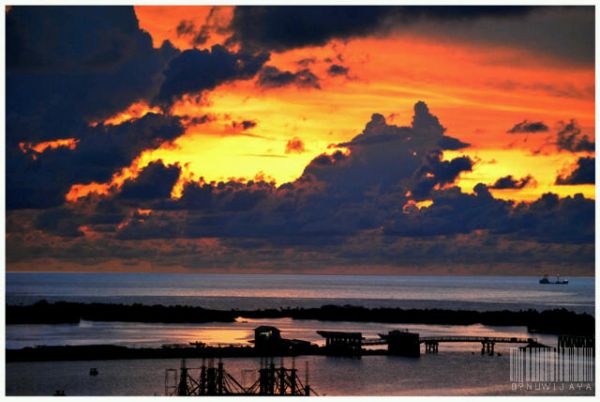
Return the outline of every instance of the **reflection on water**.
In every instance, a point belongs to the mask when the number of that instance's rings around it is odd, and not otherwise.
[[[594,313],[594,278],[571,278],[568,286],[539,285],[535,277],[472,277],[264,275],[170,274],[22,274],[8,273],[7,278],[7,303],[31,303],[40,299],[132,303],[187,304],[222,309],[278,308],[284,306],[318,307],[326,303],[413,308],[466,308],[484,310],[566,307],[573,310]],[[179,324],[155,324],[84,321],[77,325],[10,325],[6,327],[6,348],[17,348],[38,345],[63,345],[108,344],[155,347],[165,344],[185,344],[198,341],[210,344],[247,344],[253,337],[253,329],[260,325],[272,325],[280,328],[284,337],[307,340],[323,345],[323,340],[316,334],[317,330],[362,332],[364,337],[373,338],[394,329],[407,329],[425,336],[448,335],[521,337],[536,337],[545,345],[556,345],[556,336],[529,334],[525,327],[508,327],[367,323],[280,319],[239,319],[234,323]],[[361,360],[315,356],[297,357],[297,367],[302,367],[305,361],[310,362],[311,384],[322,395],[513,395],[509,378],[509,345],[496,344],[496,356],[480,356],[481,344],[440,344],[439,355],[423,355],[418,359],[389,356],[365,356]],[[149,360],[13,363],[6,364],[7,395],[50,395],[60,388],[70,395],[164,395],[164,369],[179,367],[179,360]],[[226,369],[239,379],[248,376],[260,366],[257,359],[233,359],[225,359]],[[97,367],[100,373],[97,377],[89,376],[89,367]],[[187,361],[190,366],[200,366],[200,360]],[[537,392],[517,391],[529,395]]]
[[[357,359],[309,356],[295,358],[296,367],[304,369],[304,361],[309,361],[310,373],[310,385],[321,395],[508,395],[523,394],[562,395],[551,391],[512,391],[509,374],[510,364],[507,356],[484,356],[458,352],[441,352],[436,355],[423,355],[418,359],[387,356],[370,356]],[[7,395],[50,395],[58,389],[65,390],[67,395],[164,395],[164,384],[165,368],[179,368],[180,361],[171,359],[159,360],[148,360],[72,362],[8,363],[6,377]],[[259,359],[239,358],[224,359],[225,368],[236,378],[242,378],[244,374],[259,368]],[[203,363],[198,359],[188,359],[188,367],[198,367]],[[100,374],[94,378],[88,374],[90,366],[98,368]],[[585,394],[585,391],[575,391],[570,394]],[[288,358],[284,363],[290,367],[291,363]]]
[[[6,330],[6,348],[19,348],[38,345],[59,345],[114,344],[130,346],[144,346],[157,347],[164,344],[187,343],[198,341],[213,345],[224,344],[247,344],[254,336],[253,329],[261,325],[271,325],[280,329],[284,338],[301,339],[324,345],[323,339],[315,331],[326,330],[356,332],[362,332],[365,337],[378,338],[378,334],[401,328],[419,333],[423,336],[459,335],[466,336],[536,337],[544,344],[556,345],[557,337],[550,335],[528,334],[526,327],[494,327],[477,324],[468,326],[452,325],[398,324],[374,323],[340,322],[308,320],[294,320],[290,318],[268,319],[255,319],[239,318],[233,323],[179,324],[153,324],[114,322],[97,322],[83,321],[78,325],[65,324],[57,325],[7,325]],[[470,344],[448,344],[440,347],[446,350],[477,350],[478,345]]]

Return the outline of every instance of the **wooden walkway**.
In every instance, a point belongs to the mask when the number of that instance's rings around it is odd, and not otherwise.
[[[523,344],[527,347],[547,347],[538,342],[537,338],[519,337],[477,336],[430,336],[420,337],[418,333],[411,333],[407,331],[391,331],[387,334],[379,334],[379,338],[369,338],[363,337],[361,333],[357,332],[349,333],[339,332],[317,331],[318,333],[326,338],[326,348],[331,354],[350,355],[360,355],[362,351],[362,346],[383,345],[388,345],[388,351],[394,350],[395,354],[418,356],[420,353],[420,345],[425,345],[425,353],[438,353],[440,343],[480,343],[482,347],[481,354],[485,354],[494,355],[495,344]]]
[[[454,342],[465,343],[469,342],[482,343],[490,342],[497,343],[516,343],[539,344],[536,338],[500,337],[492,337],[470,336],[431,336],[429,337],[420,337],[419,339],[420,343],[433,342]]]
[[[470,336],[431,336],[427,337],[419,337],[419,343],[435,342],[440,343],[444,342],[467,343],[471,342],[476,343],[485,343],[489,342],[496,343],[523,343],[535,345],[540,345],[536,338],[502,337],[492,337]],[[381,345],[387,343],[387,339],[381,338],[363,338],[362,345]]]

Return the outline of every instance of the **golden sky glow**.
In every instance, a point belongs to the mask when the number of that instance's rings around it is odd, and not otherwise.
[[[422,99],[447,129],[447,133],[473,145],[462,152],[478,161],[471,173],[463,174],[457,184],[467,193],[478,182],[490,184],[499,178],[510,174],[517,178],[533,175],[535,183],[520,190],[494,190],[494,196],[519,200],[532,200],[549,191],[565,196],[581,192],[587,197],[594,197],[594,185],[554,186],[557,173],[572,165],[579,156],[547,146],[534,155],[556,133],[558,121],[574,118],[592,138],[595,130],[594,109],[594,71],[592,67],[569,65],[521,50],[508,47],[479,46],[457,42],[443,42],[406,35],[396,35],[385,38],[365,38],[272,54],[268,64],[293,72],[303,68],[296,63],[307,58],[316,59],[309,67],[320,79],[321,89],[298,88],[294,86],[271,89],[259,89],[255,79],[221,85],[201,98],[187,97],[173,105],[173,113],[180,115],[212,117],[207,123],[189,126],[182,137],[158,150],[143,152],[133,167],[115,175],[112,183],[117,185],[153,160],[162,159],[165,163],[182,165],[187,177],[202,177],[207,181],[235,178],[253,179],[257,174],[272,178],[279,184],[296,179],[315,156],[327,151],[329,145],[349,140],[360,132],[373,112],[387,116],[388,123],[410,125],[413,104]],[[207,21],[211,7],[137,7],[136,11],[141,27],[152,35],[155,48],[167,39],[182,49],[191,47],[189,35],[177,36],[176,27],[181,20]],[[531,134],[507,134],[507,130],[524,119],[547,122],[550,132]],[[103,123],[114,124],[157,110],[145,104],[135,104]],[[93,190],[106,193],[111,183],[96,183],[90,187],[83,184],[74,186],[68,198],[72,200]],[[326,71],[332,61],[350,68],[348,76],[329,76]],[[286,143],[294,137],[304,142],[305,152],[286,154]],[[223,25],[231,15],[231,8],[222,8],[211,17]],[[257,122],[255,127],[243,131],[235,124],[245,120]],[[223,38],[216,33],[207,45]],[[446,159],[456,154],[447,152]]]
[[[595,150],[595,19],[592,7],[294,7],[230,6],[38,7],[18,6],[6,13],[6,236],[7,262],[13,270],[72,270],[258,272],[531,275],[548,270],[569,275],[593,275],[594,266]]]

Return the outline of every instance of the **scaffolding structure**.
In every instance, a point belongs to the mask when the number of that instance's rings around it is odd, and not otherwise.
[[[201,396],[246,395],[283,396],[308,396],[315,392],[308,384],[308,362],[306,362],[305,377],[304,383],[300,380],[298,371],[295,367],[295,360],[292,360],[292,368],[285,368],[282,357],[280,367],[275,366],[273,359],[261,358],[258,379],[248,387],[244,387],[239,381],[225,370],[223,362],[219,359],[216,367],[213,359],[209,359],[208,363],[203,359],[202,366],[198,368],[188,368],[184,358],[179,369],[165,369],[165,396]]]

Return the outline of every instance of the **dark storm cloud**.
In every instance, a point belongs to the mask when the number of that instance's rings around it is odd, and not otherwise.
[[[385,234],[406,237],[448,235],[472,232],[478,230],[484,230],[497,235],[509,235],[516,239],[541,242],[582,244],[594,242],[594,227],[595,205],[594,200],[586,199],[580,194],[561,199],[555,194],[547,193],[531,204],[518,204],[493,198],[486,186],[479,183],[474,189],[474,194],[464,194],[457,188],[434,192],[433,203],[431,207],[396,216],[392,223],[385,226]]]
[[[571,197],[559,198],[557,194],[548,193],[543,195],[537,200],[529,205],[519,204],[512,212],[508,221],[498,229],[499,233],[514,232],[524,238],[536,239],[542,242],[563,243],[581,244],[594,242],[595,234],[595,200],[587,199],[580,194]]]
[[[87,223],[103,231],[114,231],[115,226],[122,222],[126,218],[128,208],[115,201],[114,197],[113,198],[103,199],[97,202],[94,207],[93,214],[87,217]]]
[[[119,197],[128,200],[148,200],[164,198],[168,198],[172,190],[180,175],[181,171],[180,167],[175,165],[165,166],[161,160],[152,162],[141,171],[138,177],[125,181],[120,192]]]
[[[265,182],[257,182],[251,181],[247,183],[241,183],[231,181],[210,184],[204,183],[192,182],[185,185],[181,200],[176,203],[176,207],[185,209],[196,210],[207,210],[227,212],[237,212],[250,210],[256,206],[258,202],[264,199],[271,193],[275,191],[273,185]]]
[[[464,194],[459,188],[451,186],[461,173],[471,169],[474,163],[466,156],[443,161],[439,140],[445,136],[445,130],[423,102],[415,104],[415,113],[411,126],[401,127],[387,124],[383,115],[375,114],[362,132],[343,146],[349,149],[349,153],[338,151],[317,156],[309,163],[299,180],[276,187],[271,183],[259,182],[187,183],[180,200],[172,200],[163,204],[160,221],[135,222],[135,230],[129,226],[127,237],[160,236],[160,228],[170,221],[179,238],[217,237],[230,240],[231,245],[251,239],[260,239],[274,246],[317,247],[336,244],[340,246],[364,231],[383,229],[377,236],[414,238],[418,237],[453,236],[481,231],[495,235],[530,241],[586,244],[593,240],[594,201],[578,196],[561,199],[551,193],[530,204],[519,204],[494,198],[485,184],[477,184],[473,194]],[[522,187],[533,179],[526,177],[522,179],[504,178],[498,182],[497,188]],[[429,198],[434,204],[426,208],[407,208],[412,200],[416,201]],[[175,215],[168,215],[166,211],[176,211]]]
[[[520,133],[528,133],[547,132],[549,128],[546,124],[541,121],[533,122],[529,122],[528,120],[524,120],[514,125],[511,129],[507,130],[507,133],[513,134]]]
[[[559,150],[563,150],[571,152],[595,152],[595,142],[591,141],[587,134],[583,134],[581,129],[576,120],[572,119],[567,123],[561,123],[562,127],[557,135],[556,145]]]
[[[449,136],[443,136],[438,142],[439,147],[443,150],[457,150],[466,148],[470,146],[470,144],[462,141],[456,138]]]
[[[529,175],[520,179],[516,179],[511,175],[499,178],[493,185],[489,186],[489,188],[494,189],[522,189],[533,181],[533,176]]]
[[[328,68],[327,73],[331,76],[347,76],[349,72],[349,68],[341,65],[335,64],[333,64]]]
[[[402,214],[397,216],[385,226],[385,234],[393,236],[428,236],[449,235],[473,232],[471,231],[497,228],[506,218],[511,208],[511,204],[505,201],[494,199],[485,186],[480,184],[474,188],[474,194],[464,194],[457,188],[453,188],[443,191],[437,191],[432,194],[433,200],[433,205],[425,209],[413,211],[409,214]]]
[[[374,114],[364,130],[350,141],[339,145],[350,149],[350,155],[344,158],[333,158],[329,163],[324,156],[317,158],[306,167],[304,174],[310,174],[319,180],[327,182],[338,191],[359,196],[376,188],[382,192],[388,192],[395,188],[402,196],[407,191],[412,191],[420,197],[426,197],[434,187],[451,183],[461,172],[470,170],[473,162],[465,156],[448,161],[442,161],[440,142],[444,142],[446,129],[440,124],[436,116],[432,115],[424,102],[417,102],[414,107],[412,126],[402,126],[388,125],[383,114]]]
[[[232,239],[234,243],[239,239],[255,238],[277,245],[315,246],[329,244],[340,244],[360,231],[381,227],[388,219],[403,215],[403,204],[408,201],[406,192],[420,193],[418,198],[433,195],[437,187],[451,184],[461,172],[471,169],[472,161],[464,156],[443,162],[438,142],[444,135],[445,130],[431,113],[423,102],[416,104],[412,126],[402,127],[387,124],[383,116],[375,114],[362,132],[343,146],[349,149],[348,153],[338,150],[315,157],[299,179],[276,188],[273,184],[261,182],[188,183],[184,188],[182,199],[169,201],[154,207],[166,211],[178,211],[172,218],[172,225],[181,237],[215,237]],[[145,227],[155,237],[160,232],[154,229],[162,226],[146,220],[127,228],[127,237],[144,238]],[[186,211],[184,218],[177,213]]]
[[[180,263],[188,267],[232,266],[247,267],[252,262],[269,267],[288,267],[290,259],[317,266],[354,262],[393,265],[428,261],[488,265],[501,261],[528,265],[547,262],[576,263],[586,269],[593,265],[594,201],[579,196],[563,198],[548,193],[529,204],[519,204],[494,198],[485,184],[478,184],[471,195],[452,185],[462,172],[470,170],[474,163],[466,157],[443,160],[440,140],[446,136],[446,130],[424,102],[417,102],[410,126],[389,125],[381,114],[374,114],[361,132],[339,149],[312,159],[298,180],[278,186],[264,181],[206,183],[202,180],[186,182],[180,199],[165,198],[179,171],[157,163],[123,186],[121,193],[97,200],[84,198],[70,212],[63,209],[46,211],[35,221],[45,237],[40,242],[69,237],[72,243],[42,252],[29,244],[20,231],[10,235],[11,261],[31,259],[33,255],[54,255],[67,259],[96,257],[93,261],[117,255],[121,258],[160,261],[167,266]],[[104,237],[81,244],[79,233],[83,225]],[[432,202],[428,207],[418,207],[416,202],[423,198]],[[128,193],[144,194],[145,199],[128,197]],[[143,241],[157,241],[150,249]],[[153,212],[141,211],[137,208],[148,208]],[[10,228],[20,227],[13,221]]]
[[[556,184],[561,185],[570,185],[591,184],[595,184],[595,157],[583,157],[578,159],[576,166],[572,172],[565,176],[558,176],[556,179]]]
[[[213,89],[218,85],[231,81],[249,79],[255,75],[269,58],[269,53],[262,53],[254,54],[242,51],[235,53],[220,45],[215,45],[209,50],[203,50],[193,49],[184,51],[170,62],[168,67],[164,73],[165,79],[155,100],[157,103],[168,106],[183,95]]]
[[[77,137],[79,132],[86,127],[88,122],[109,117],[135,101],[151,98],[159,87],[165,65],[178,52],[167,42],[159,49],[153,49],[151,35],[139,29],[133,7],[71,7],[15,6],[6,16],[6,37],[7,143],[11,145],[22,141],[35,142],[60,138]]]
[[[50,209],[43,212],[38,216],[35,222],[35,228],[63,237],[78,237],[84,234],[78,229],[81,224],[81,217],[77,216],[72,210],[64,208],[57,208],[53,209]]]
[[[416,104],[412,126],[402,127],[387,124],[383,116],[375,114],[362,132],[344,146],[349,149],[349,154],[338,150],[315,157],[299,179],[276,188],[273,184],[261,182],[189,183],[185,186],[181,199],[163,203],[161,209],[175,211],[189,211],[185,219],[179,215],[173,216],[173,226],[181,228],[176,232],[183,237],[261,238],[273,244],[304,245],[330,244],[342,242],[344,238],[361,230],[381,226],[386,218],[394,214],[402,214],[402,205],[407,201],[405,193],[422,180],[431,180],[431,186],[450,184],[461,172],[470,168],[472,162],[466,158],[456,158],[450,161],[442,161],[438,142],[444,135],[445,130],[423,102]],[[136,223],[135,232],[142,232],[150,222]],[[128,236],[134,236],[129,228]],[[143,238],[145,234],[139,233],[138,237]],[[154,232],[154,225],[148,229]]]
[[[304,6],[269,7],[270,6],[250,7],[239,6],[235,8],[233,19],[230,27],[234,33],[232,39],[249,48],[270,49],[277,51],[282,51],[294,48],[315,45],[323,45],[332,38],[365,35],[374,31],[392,9],[385,7],[336,7],[328,6],[324,7]]]
[[[273,66],[266,66],[261,71],[258,78],[257,85],[263,88],[275,88],[293,85],[302,88],[307,88],[320,89],[319,78],[309,69],[302,69],[294,73],[287,71],[283,71]]]
[[[471,171],[474,163],[469,157],[465,156],[455,158],[449,161],[443,161],[441,151],[432,151],[427,158],[427,163],[420,170],[419,174],[421,178],[416,184],[412,191],[415,198],[420,199],[427,198],[436,186],[442,186],[453,183],[462,172]]]
[[[72,184],[78,183],[107,182],[117,170],[130,165],[132,160],[144,150],[155,148],[166,141],[172,141],[183,133],[184,129],[178,118],[153,114],[148,114],[142,118],[116,126],[102,124],[95,127],[88,127],[81,132],[77,146],[74,150],[64,148],[48,149],[41,153],[31,150],[25,153],[15,146],[7,147],[6,175],[7,209],[28,208],[43,208],[61,205]]]
[[[173,225],[171,219],[164,219],[163,215],[153,213],[149,215],[144,215],[134,212],[125,225],[122,226],[117,233],[116,238],[120,240],[137,240],[160,239],[168,238],[173,239],[180,237],[177,226]]]
[[[335,38],[342,39],[368,35],[383,29],[386,22],[409,24],[420,18],[430,18],[434,20],[466,20],[488,16],[522,16],[532,11],[527,7],[428,7],[417,6],[399,7],[377,6],[297,6],[275,7],[271,6],[253,7],[240,6],[235,9],[230,28],[234,32],[233,39],[250,48],[263,48],[281,51],[299,47],[324,45],[328,41]]]
[[[325,7],[307,6],[281,7],[264,6],[260,7],[236,7],[230,28],[233,32],[232,39],[247,48],[280,51],[301,47],[323,45],[332,39],[345,39],[392,32],[424,35],[429,37],[516,46],[544,53],[570,61],[594,63],[594,13],[592,7],[466,6],[329,6]]]
[[[158,147],[165,141],[173,140],[184,132],[178,118],[153,115],[117,126],[89,126],[89,122],[101,120],[121,111],[135,101],[151,99],[158,90],[163,78],[162,73],[169,60],[178,53],[168,42],[159,49],[153,49],[151,36],[140,29],[132,7],[74,7],[16,6],[6,16],[7,65],[6,130],[7,208],[43,208],[61,205],[72,183],[107,182],[117,170],[130,164],[144,150]],[[32,143],[71,137],[77,142],[75,150],[64,148],[48,149],[40,153],[29,149],[25,154],[19,147],[20,143]]]

